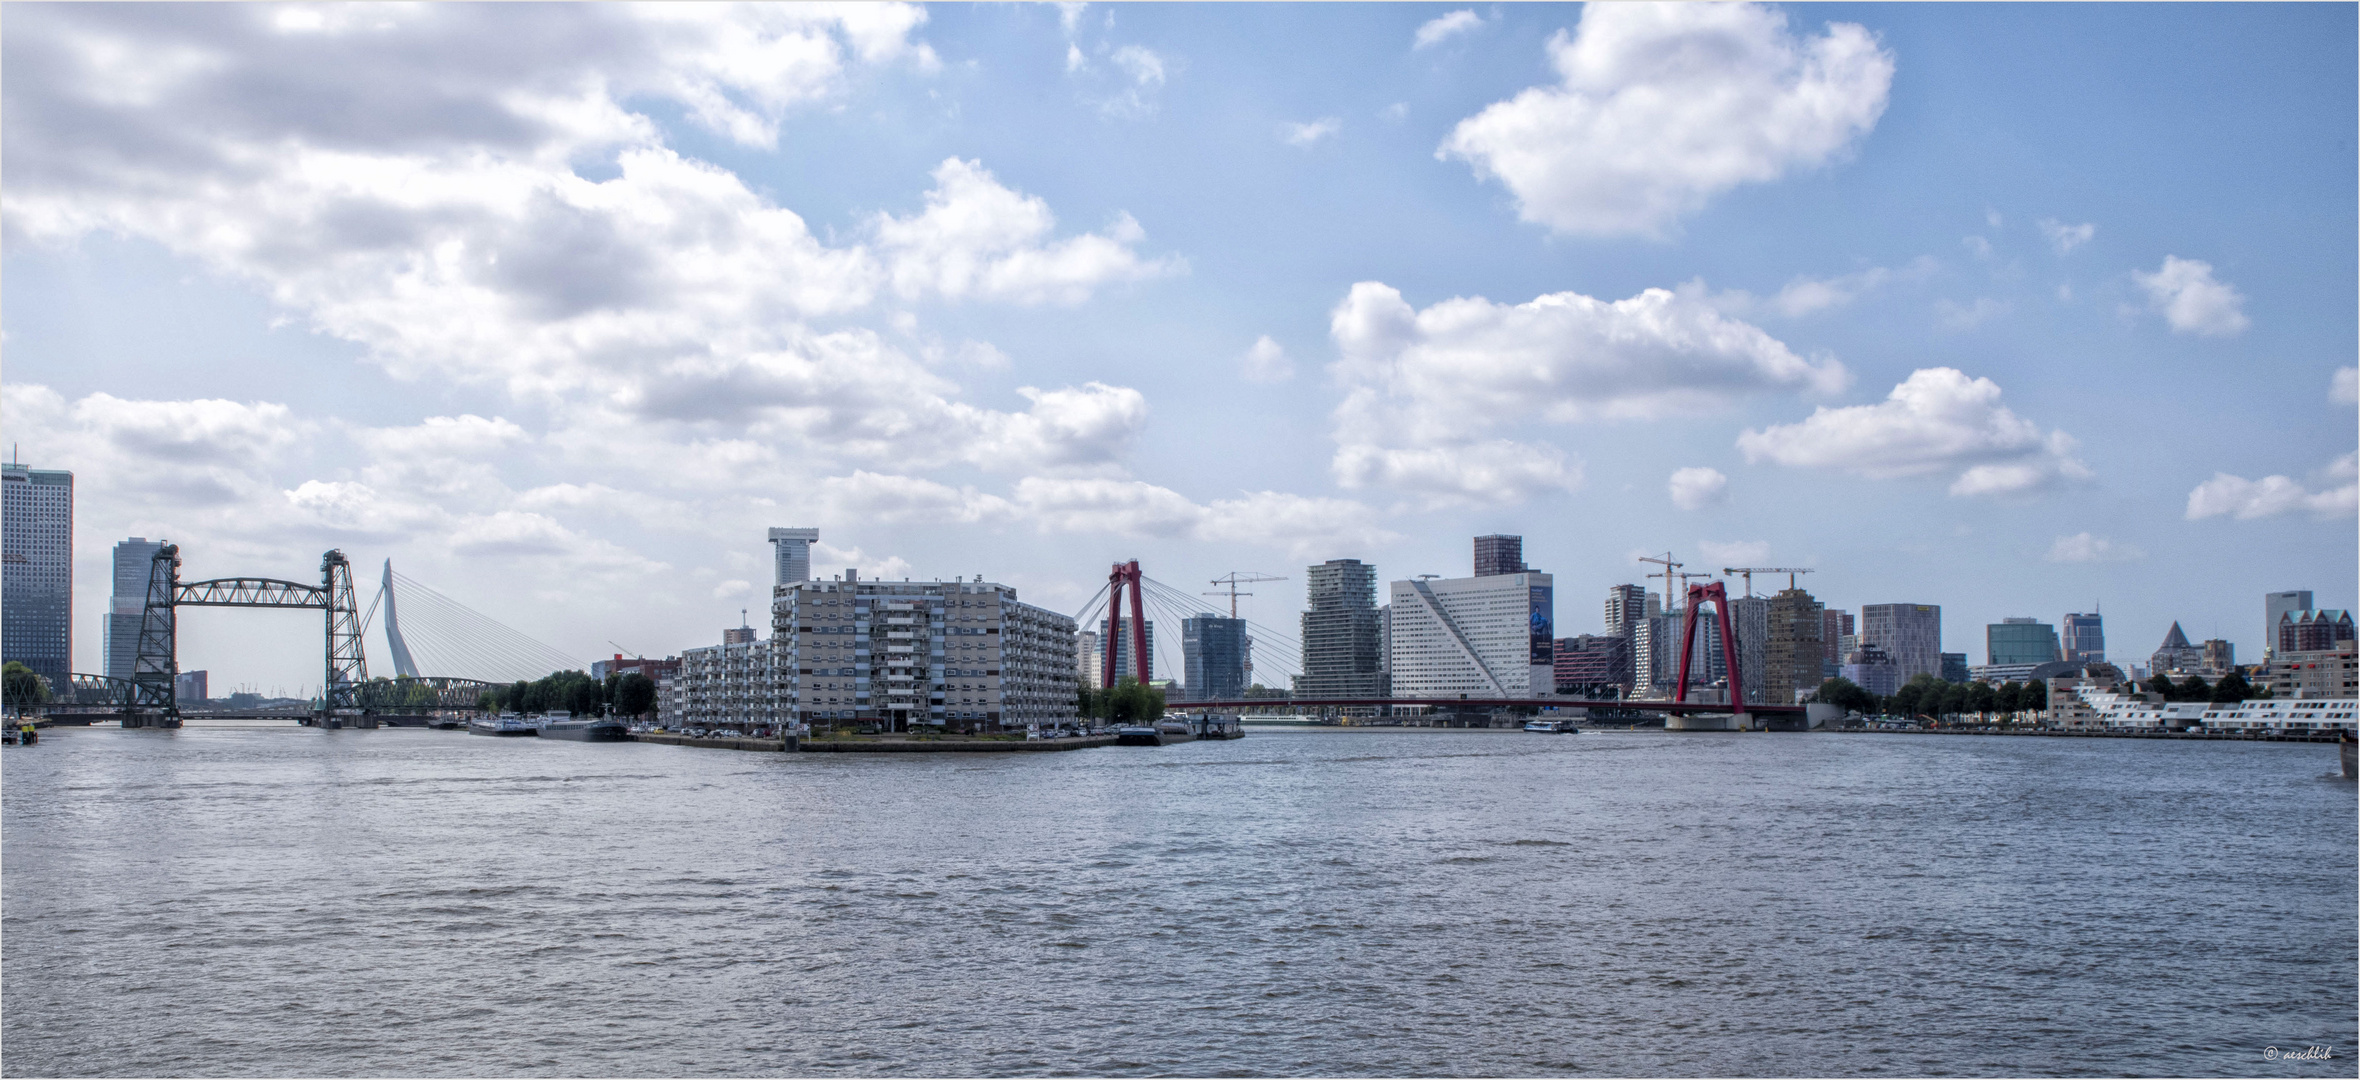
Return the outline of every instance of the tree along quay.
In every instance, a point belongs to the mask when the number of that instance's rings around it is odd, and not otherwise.
[[[2050,728],[1954,727],[1884,728],[1850,726],[1828,729],[1839,733],[2041,736],[2054,737],[2221,741],[2275,741],[2329,743],[2338,742],[2341,737],[2334,732],[2272,734],[2268,733],[2224,732],[2090,730]]]
[[[692,747],[769,752],[841,753],[938,753],[1063,751],[1115,745],[1117,737],[1111,734],[1039,739],[1007,738],[901,737],[848,736],[813,738],[792,736],[782,739],[739,737],[698,737],[662,732],[630,733],[628,741]]]

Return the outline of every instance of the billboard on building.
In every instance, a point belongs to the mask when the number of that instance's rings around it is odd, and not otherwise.
[[[1530,586],[1530,656],[1529,663],[1533,665],[1554,665],[1553,606],[1553,586]]]

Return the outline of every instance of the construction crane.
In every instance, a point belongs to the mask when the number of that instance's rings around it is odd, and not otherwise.
[[[1636,561],[1661,565],[1664,568],[1662,572],[1643,575],[1647,578],[1663,577],[1666,581],[1665,600],[1666,608],[1670,606],[1674,590],[1674,579],[1678,569],[1686,564],[1671,559],[1671,552],[1667,551],[1666,555],[1660,559],[1649,556],[1638,557]]]
[[[1790,589],[1796,588],[1796,577],[1814,571],[1810,568],[1774,567],[1748,567],[1744,568],[1723,568],[1722,574],[1742,576],[1744,584],[1744,595],[1752,598],[1751,577],[1752,573],[1777,573],[1782,572],[1790,574]]]
[[[1237,597],[1255,595],[1249,592],[1239,592],[1237,585],[1260,582],[1283,581],[1287,579],[1283,576],[1264,575],[1253,572],[1233,572],[1221,578],[1214,579],[1209,583],[1228,586],[1227,591],[1216,591],[1202,593],[1208,596],[1228,596],[1230,601],[1230,618],[1237,618]]]

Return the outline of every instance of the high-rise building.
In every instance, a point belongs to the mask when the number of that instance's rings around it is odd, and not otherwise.
[[[208,670],[197,670],[175,674],[174,680],[174,693],[177,704],[183,707],[203,704],[209,697],[209,687]]]
[[[71,669],[72,551],[75,479],[70,471],[33,469],[18,463],[0,464],[0,505],[0,546],[6,561],[0,572],[0,660],[21,662],[61,691],[68,687]]]
[[[1605,635],[1580,635],[1555,641],[1554,684],[1558,694],[1589,694],[1607,688],[1627,693],[1630,667],[1630,637],[1609,634]]]
[[[2070,613],[2064,616],[2061,646],[2064,660],[2074,662],[2104,661],[2105,649],[2102,619],[2099,613]]]
[[[1335,559],[1307,568],[1307,610],[1301,616],[1303,670],[1293,683],[1297,697],[1384,697],[1387,676],[1378,657],[1383,629],[1375,602],[1375,568],[1356,559]],[[1397,643],[1400,612],[1395,610]]]
[[[773,528],[768,529],[768,539],[774,546],[775,577],[773,585],[795,585],[810,579],[810,546],[818,541],[819,533],[816,528]]]
[[[1080,685],[1092,689],[1101,689],[1102,674],[1100,636],[1096,630],[1081,630],[1076,633],[1075,647],[1078,663],[1078,676]]]
[[[1645,622],[1649,612],[1649,593],[1640,585],[1618,585],[1610,587],[1605,603],[1605,636],[1621,639],[1625,643],[1620,653],[1622,667],[1606,681],[1622,686],[1627,693],[1636,683],[1637,676],[1634,658],[1639,636],[1638,630]]]
[[[2233,643],[2222,639],[2209,639],[2201,643],[2202,665],[2206,669],[2220,675],[2225,675],[2236,667]]]
[[[1547,573],[1529,572],[1450,579],[1417,579],[1393,582],[1390,589],[1393,629],[1390,671],[1393,696],[1434,698],[1477,697],[1527,697],[1554,693],[1553,580]]]
[[[1970,680],[1970,670],[1967,653],[1957,653],[1945,652],[1940,654],[1940,671],[1939,676],[1943,681],[1962,683]]]
[[[1246,624],[1243,619],[1223,617],[1213,613],[1201,613],[1183,622],[1184,688],[1189,700],[1229,700],[1242,697],[1246,687]]]
[[[1104,649],[1111,642],[1115,655],[1115,678],[1117,682],[1126,677],[1137,679],[1138,669],[1135,664],[1133,649],[1133,616],[1124,616],[1118,632],[1110,632],[1107,619],[1101,618],[1097,632],[1100,648],[1095,659],[1100,666],[1100,677],[1103,682]],[[1147,682],[1153,682],[1157,677],[1155,665],[1155,622],[1151,619],[1145,621],[1142,627],[1147,651],[1148,673]]]
[[[1739,653],[1737,666],[1747,703],[1761,704],[1770,702],[1764,673],[1767,666],[1767,645],[1770,622],[1769,614],[1771,601],[1763,597],[1745,596],[1729,600],[1734,640]]]
[[[1474,538],[1474,576],[1480,577],[1519,574],[1528,571],[1521,557],[1521,536],[1493,534]]]
[[[2284,616],[2290,613],[2313,609],[2313,594],[2311,590],[2289,590],[2265,593],[2265,658],[2276,650],[2280,624]]]
[[[161,541],[149,541],[141,537],[132,537],[118,543],[113,550],[112,598],[106,620],[106,637],[104,645],[104,674],[111,678],[129,681],[132,676],[154,554],[162,548]]]
[[[1774,704],[1791,704],[1798,700],[1798,694],[1813,691],[1822,683],[1827,650],[1822,638],[1826,624],[1824,606],[1799,587],[1777,592],[1769,602],[1765,663],[1759,676],[1764,692],[1763,702]]]
[[[2282,613],[2279,623],[2271,637],[2276,651],[2291,652],[2311,652],[2334,649],[2338,641],[2349,640],[2354,637],[2354,621],[2350,612],[2336,609],[2304,610]]]
[[[1865,605],[1861,610],[1857,635],[1862,642],[1875,644],[1890,658],[1902,684],[1920,674],[1940,677],[1942,672],[1940,606],[1934,605],[1904,604]]]
[[[2000,624],[1987,624],[1987,663],[1991,665],[2041,664],[2063,659],[2057,629],[2032,617],[2005,617]]]
[[[1643,663],[1648,668],[1636,678],[1637,686],[1658,689],[1673,687],[1680,679],[1680,650],[1687,636],[1685,608],[1674,608],[1649,617],[1638,632],[1648,640],[1644,651],[1635,642],[1633,652],[1635,669]],[[1723,646],[1719,633],[1719,612],[1708,609],[1700,612],[1689,648],[1688,681],[1691,687],[1704,686],[1726,677],[1726,664]]]
[[[1823,613],[1822,638],[1827,662],[1841,664],[1846,651],[1842,646],[1841,639],[1856,634],[1855,618],[1851,612],[1839,609],[1826,609]]]

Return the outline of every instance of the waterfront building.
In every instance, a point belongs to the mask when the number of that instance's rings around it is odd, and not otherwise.
[[[774,590],[772,647],[778,715],[816,726],[992,731],[1071,722],[1077,715],[1076,625],[1070,616],[1020,602],[1013,587],[980,581],[889,582],[860,580],[855,570],[838,579],[783,586]]]
[[[1527,572],[1452,579],[1422,578],[1393,582],[1389,588],[1393,616],[1392,695],[1399,698],[1528,697],[1555,692],[1555,640],[1553,636],[1553,579],[1547,573]]]
[[[810,579],[810,546],[818,541],[819,533],[816,528],[773,528],[768,529],[768,541],[774,545],[774,585],[791,585],[801,583]]]
[[[1232,700],[1242,696],[1246,686],[1246,625],[1243,619],[1223,617],[1213,613],[1202,613],[1183,621],[1184,690],[1190,700]]]
[[[2285,649],[2274,655],[2267,666],[2266,684],[2274,698],[2302,699],[2350,697],[2360,694],[2360,660],[2356,660],[2355,643],[2348,630],[2345,637],[2326,649],[2298,651]]]
[[[131,679],[135,664],[138,639],[144,613],[154,555],[162,548],[162,541],[149,541],[142,537],[131,537],[114,546],[112,558],[112,594],[106,620],[103,673],[109,677],[127,681]]]
[[[74,478],[70,471],[33,469],[19,463],[0,464],[0,549],[4,549],[4,568],[0,568],[0,660],[20,662],[61,691],[67,688],[72,667],[71,644]]]
[[[2287,590],[2265,594],[2264,650],[2266,659],[2277,651],[2279,631],[2284,615],[2313,609],[2313,592],[2309,590]]]
[[[2100,726],[2098,715],[2090,700],[2091,692],[2114,692],[2127,681],[2120,669],[2108,662],[2088,662],[2064,671],[2055,671],[2042,675],[2047,695],[2047,722],[2050,726],[2074,729],[2096,728]]]
[[[1303,671],[1293,680],[1295,697],[1385,697],[1388,674],[1378,658],[1383,633],[1376,603],[1376,568],[1357,559],[1336,559],[1306,568],[1307,610],[1300,617]]]
[[[681,661],[678,656],[659,659],[640,657],[626,657],[616,652],[610,660],[593,662],[591,673],[593,679],[603,682],[608,676],[638,673],[660,684],[665,678],[678,669]]]
[[[1614,673],[1610,681],[1628,690],[1638,684],[1636,658],[1640,635],[1639,630],[1649,615],[1652,597],[1642,586],[1626,584],[1610,587],[1605,603],[1605,635],[1623,640],[1623,667]]]
[[[2306,609],[2283,613],[2271,639],[2276,651],[2311,652],[2332,649],[2337,642],[2355,637],[2353,618],[2349,611],[2334,609],[2315,610]]]
[[[2203,667],[2203,650],[2190,644],[2179,624],[2175,620],[2162,644],[2150,657],[2149,671],[2153,673],[2167,673],[2173,671],[2197,671]]]
[[[1896,603],[1863,606],[1860,614],[1858,636],[1862,642],[1875,644],[1890,657],[1901,682],[1905,684],[1917,675],[1942,676],[1940,607],[1935,605]]]
[[[204,704],[209,698],[209,685],[208,670],[181,672],[174,675],[174,693],[177,704],[183,707]]]
[[[1476,577],[1498,576],[1524,573],[1528,570],[1521,557],[1521,536],[1493,534],[1474,538],[1473,572]]]
[[[1790,704],[1817,688],[1824,680],[1826,646],[1822,639],[1826,624],[1824,605],[1799,587],[1780,591],[1769,600],[1763,666],[1757,674],[1764,692],[1762,700],[1774,704]]]
[[[2067,658],[2062,653],[2057,629],[2032,617],[2007,617],[1997,624],[1987,624],[1987,665],[2015,665],[2044,663]]]
[[[2034,673],[2047,664],[1992,664],[1973,666],[1968,669],[1969,680],[1997,686],[2013,682],[2022,682],[2035,677]]]
[[[735,729],[743,732],[780,727],[784,712],[780,698],[778,665],[774,639],[737,636],[731,627],[721,645],[684,649],[658,709],[667,726]]]
[[[1092,659],[1100,666],[1100,680],[1103,681],[1104,649],[1111,644],[1115,653],[1116,681],[1126,677],[1137,678],[1138,673],[1133,654],[1133,616],[1124,616],[1117,631],[1110,632],[1107,618],[1101,618],[1096,635],[1100,648]],[[1152,683],[1157,677],[1155,662],[1155,622],[1150,618],[1144,622],[1143,629],[1147,651],[1148,670],[1148,682]]]
[[[2061,646],[2063,661],[2104,661],[2105,651],[2102,618],[2098,613],[2070,613],[2064,616]]]
[[[1881,697],[1895,694],[1904,683],[1894,659],[1879,646],[1872,642],[1862,644],[1847,654],[1840,675],[1870,693]]]
[[[1966,653],[1941,653],[1941,667],[1939,678],[1947,682],[1968,682],[1969,672]]]
[[[1079,630],[1076,634],[1075,650],[1077,656],[1079,685],[1093,690],[1102,689],[1102,671],[1100,635],[1096,630]]]
[[[2066,690],[2076,701],[2062,710],[2067,720],[2059,723],[2052,712],[2052,724],[2064,727],[2153,732],[2197,729],[2237,734],[2286,733],[2319,734],[2360,729],[2360,703],[2351,696],[2296,699],[2277,698],[2218,703],[2158,701],[2155,696],[2093,681],[2075,683]]]
[[[1554,645],[1553,683],[1558,694],[1589,693],[1600,687],[1619,687],[1627,691],[1630,666],[1630,638],[1618,635],[1586,635],[1557,639]]]

